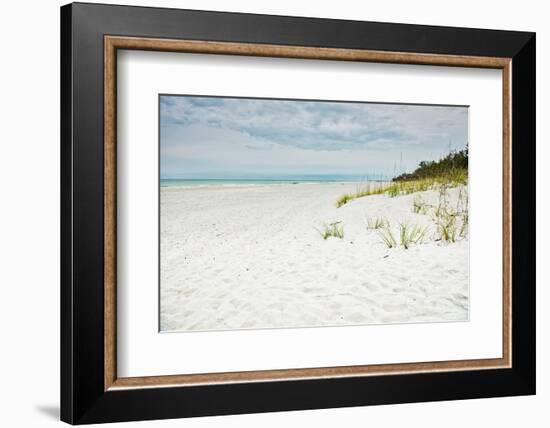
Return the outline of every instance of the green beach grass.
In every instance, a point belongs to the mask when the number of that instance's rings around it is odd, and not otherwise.
[[[324,223],[322,229],[314,228],[317,230],[324,240],[326,240],[330,237],[336,237],[334,238],[344,239],[344,229],[343,225],[341,221],[336,221],[338,222],[328,223],[330,224]]]
[[[386,194],[391,197],[395,197],[433,189],[438,189],[441,185],[452,187],[456,187],[460,185],[466,185],[468,180],[468,148],[460,151],[453,151],[443,158],[438,161],[425,161],[421,162],[416,170],[411,173],[406,173],[393,178],[391,182],[369,182],[358,186],[355,192],[349,193],[345,193],[336,200],[336,207],[339,208],[356,199],[368,196]]]

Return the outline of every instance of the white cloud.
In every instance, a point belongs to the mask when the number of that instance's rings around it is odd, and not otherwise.
[[[329,102],[171,96],[162,96],[161,101],[161,166],[163,175],[231,173],[292,173],[317,171],[321,173],[348,172],[354,174],[368,170],[390,173],[396,160],[404,159],[402,169],[414,168],[419,161],[438,157],[446,152],[451,140],[454,148],[463,148],[467,141],[467,107],[455,107]]]

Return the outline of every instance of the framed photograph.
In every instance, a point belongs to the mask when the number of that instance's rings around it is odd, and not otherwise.
[[[535,37],[534,33],[75,3],[61,7],[61,249],[61,420],[75,424],[535,394]]]

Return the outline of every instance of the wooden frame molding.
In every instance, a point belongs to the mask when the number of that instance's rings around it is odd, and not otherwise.
[[[385,374],[389,375],[425,372],[434,372],[505,368],[511,367],[512,323],[511,315],[512,259],[512,215],[512,167],[511,163],[512,141],[511,119],[512,109],[512,62],[510,58],[428,54],[276,45],[242,43],[105,36],[104,41],[104,390],[152,387],[185,386],[226,383],[323,378],[355,377]],[[117,378],[116,355],[117,329],[116,312],[116,190],[117,186],[116,157],[116,111],[117,49],[123,49],[193,53],[333,60],[488,68],[501,69],[503,84],[503,288],[503,341],[502,358],[393,364],[235,372],[123,378]]]

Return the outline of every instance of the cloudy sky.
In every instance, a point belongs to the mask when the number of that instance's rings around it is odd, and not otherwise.
[[[304,175],[392,176],[396,173],[413,170],[421,160],[439,159],[451,149],[461,149],[466,146],[468,135],[468,108],[460,107],[306,101],[161,95],[160,100],[160,134],[161,178],[267,178],[298,177]]]

